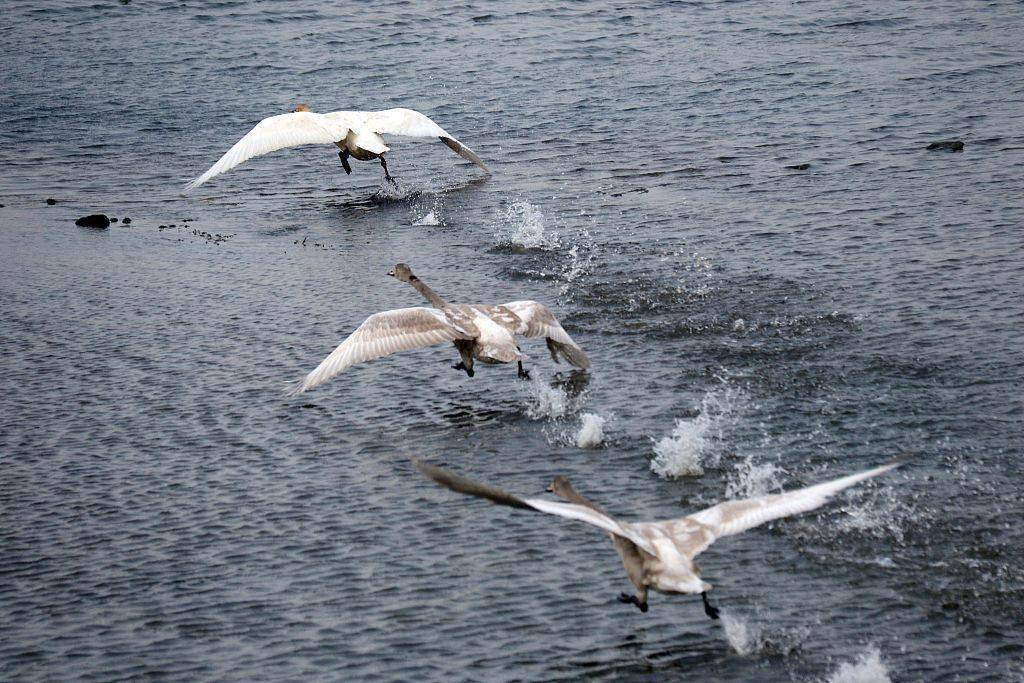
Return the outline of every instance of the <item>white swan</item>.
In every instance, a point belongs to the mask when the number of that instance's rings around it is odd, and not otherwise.
[[[685,517],[666,521],[633,523],[616,520],[575,491],[565,478],[557,476],[547,489],[571,502],[564,503],[535,498],[523,499],[422,461],[415,461],[417,468],[434,481],[454,491],[483,498],[502,505],[543,512],[588,523],[604,530],[611,536],[629,577],[635,588],[635,595],[621,593],[619,601],[636,605],[643,612],[647,611],[647,596],[649,588],[667,594],[701,594],[706,614],[712,618],[718,618],[718,610],[708,603],[706,592],[713,587],[701,579],[699,569],[693,559],[719,538],[740,533],[769,521],[813,510],[823,505],[839,491],[889,471],[905,462],[908,458],[900,458],[881,466],[809,487],[777,494],[724,502]]]
[[[311,112],[306,104],[299,104],[293,112],[264,118],[204,173],[184,186],[187,192],[252,158],[285,148],[311,144],[333,144],[340,148],[339,156],[346,173],[351,173],[348,157],[363,161],[379,159],[387,181],[395,183],[388,171],[384,155],[390,149],[385,143],[382,134],[437,138],[462,157],[471,161],[489,174],[489,170],[478,156],[426,116],[413,110],[398,108],[374,112],[340,111],[323,114]]]
[[[576,367],[590,368],[589,358],[564,330],[548,308],[536,301],[518,301],[497,305],[448,304],[416,276],[406,264],[398,264],[387,274],[415,288],[434,308],[417,307],[384,311],[370,316],[310,373],[291,390],[290,395],[302,393],[327,381],[354,365],[397,352],[452,342],[460,354],[461,362],[452,367],[474,377],[474,360],[489,364],[517,362],[519,377],[530,378],[522,364],[522,355],[515,341],[515,335],[530,337],[544,336],[552,359],[557,363],[560,356]]]

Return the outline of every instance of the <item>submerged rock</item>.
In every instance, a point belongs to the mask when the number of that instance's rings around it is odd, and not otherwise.
[[[123,225],[129,224],[133,221],[132,220],[130,217],[126,217],[121,221]]]
[[[802,163],[798,164],[786,166],[787,169],[796,170],[807,170],[811,167],[811,163]]]
[[[964,147],[964,143],[959,140],[948,140],[946,141],[939,141],[931,143],[927,147],[928,150],[942,151],[959,152],[963,151]]]
[[[76,226],[97,229],[104,229],[108,228],[111,222],[109,218],[103,214],[94,214],[79,218],[75,222]]]
[[[46,204],[51,206],[56,204],[57,200],[51,197],[46,199]]]

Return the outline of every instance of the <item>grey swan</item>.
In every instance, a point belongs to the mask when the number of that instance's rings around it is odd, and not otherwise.
[[[399,263],[386,274],[400,281],[410,283],[433,307],[415,307],[384,311],[370,316],[312,371],[291,390],[291,396],[305,392],[331,379],[354,365],[397,352],[451,342],[459,352],[461,361],[452,367],[473,377],[475,360],[487,364],[517,363],[519,377],[529,379],[529,373],[523,367],[521,353],[514,336],[544,337],[552,360],[558,364],[560,357],[575,367],[586,369],[592,364],[586,354],[572,339],[547,307],[535,301],[516,301],[498,305],[448,304],[411,271],[408,265]]]
[[[578,493],[564,477],[555,477],[547,490],[570,502],[565,503],[536,498],[524,499],[457,474],[447,469],[417,460],[414,465],[427,477],[456,492],[483,498],[500,505],[551,514],[588,523],[606,531],[612,539],[629,578],[635,589],[635,594],[622,593],[618,598],[620,602],[636,605],[642,613],[648,610],[648,590],[654,590],[666,594],[701,594],[705,612],[712,619],[718,619],[719,610],[708,603],[707,592],[713,587],[702,580],[694,558],[721,537],[737,534],[769,521],[813,510],[822,506],[835,494],[862,481],[885,473],[904,463],[908,458],[902,457],[881,466],[812,486],[782,493],[724,502],[685,517],[657,522],[626,522],[615,519]]]

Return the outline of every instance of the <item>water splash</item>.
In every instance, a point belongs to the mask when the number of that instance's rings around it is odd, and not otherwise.
[[[906,501],[901,498],[897,487],[889,486],[865,493],[861,493],[854,503],[843,505],[844,516],[837,522],[837,529],[841,532],[859,534],[874,538],[894,538],[899,542],[903,541],[905,533],[904,528],[908,520],[913,519],[913,514]]]
[[[563,387],[550,385],[541,381],[534,380],[529,382],[530,395],[528,399],[527,414],[531,419],[559,419],[570,413],[572,401]]]
[[[560,275],[564,283],[560,290],[560,295],[565,296],[569,294],[572,286],[578,279],[590,273],[595,257],[595,246],[589,231],[583,230],[575,237],[572,245],[565,254],[566,259]]]
[[[499,241],[499,245],[509,247],[516,250],[548,250],[560,247],[560,239],[557,232],[547,230],[545,216],[539,207],[524,200],[516,200],[505,207],[504,215],[498,218],[498,230],[495,236]]]
[[[760,628],[739,617],[724,612],[721,616],[721,621],[728,644],[739,656],[748,657],[760,651],[764,642]]]
[[[605,418],[599,415],[592,413],[585,413],[581,415],[581,424],[575,440],[576,444],[579,448],[596,448],[603,444],[605,436],[604,433]]]
[[[699,414],[691,419],[677,419],[672,433],[656,442],[653,448],[655,456],[650,465],[652,471],[664,478],[675,478],[683,476],[699,476],[703,474],[705,464],[717,466],[720,456],[720,446],[725,432],[730,425],[742,400],[742,392],[728,385],[724,385],[705,395],[702,400]]]
[[[797,650],[810,633],[809,627],[783,629],[770,627],[771,621],[767,621],[768,626],[763,626],[747,618],[735,615],[724,609],[721,614],[721,623],[726,640],[730,648],[741,657],[772,656],[787,657]],[[764,615],[759,615],[758,619],[765,620]]]
[[[765,495],[777,491],[782,487],[778,476],[784,471],[772,463],[755,464],[752,457],[748,456],[745,460],[737,465],[734,473],[727,484],[726,493],[726,498],[745,498]]]
[[[877,647],[870,647],[867,651],[861,654],[855,661],[844,663],[827,679],[826,683],[891,683],[891,679],[887,668],[881,659],[880,652]]]
[[[423,216],[413,222],[413,226],[436,226],[441,225],[441,221],[438,218],[435,210],[431,210]]]

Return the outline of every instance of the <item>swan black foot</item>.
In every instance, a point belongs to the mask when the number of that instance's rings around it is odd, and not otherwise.
[[[474,377],[475,371],[471,368],[467,368],[464,362],[460,362],[457,364],[450,367],[457,370],[464,370],[469,377]]]
[[[646,613],[648,610],[648,605],[646,601],[642,602],[634,595],[626,593],[621,593],[617,598],[618,601],[623,603],[636,605],[642,613]]]
[[[379,159],[384,172],[385,179],[392,187],[397,188],[398,186],[396,181],[390,174],[388,170],[386,162],[383,156],[380,156]]]
[[[520,360],[518,363],[518,378],[528,380],[531,378],[529,371],[524,368]]]
[[[706,592],[702,592],[701,595],[704,607],[704,611],[710,618],[715,620],[719,619],[720,614],[720,610],[710,604],[707,598]]]
[[[343,168],[347,174],[351,174],[352,170],[350,165],[348,161],[349,153],[347,149],[339,152],[339,156]]]

